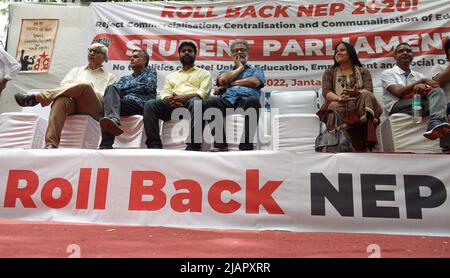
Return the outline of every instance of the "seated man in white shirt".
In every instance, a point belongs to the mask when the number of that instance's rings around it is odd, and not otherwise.
[[[389,114],[400,113],[412,114],[412,100],[409,96],[417,86],[427,87],[429,92],[422,99],[422,110],[425,115],[430,115],[430,119],[426,130],[423,136],[431,140],[440,138],[450,133],[450,126],[446,114],[447,99],[444,92],[436,81],[430,79],[424,78],[421,73],[411,70],[410,66],[413,59],[412,47],[406,43],[401,43],[394,49],[394,56],[396,63],[393,68],[383,71],[381,75],[381,81],[383,89],[383,99],[384,105]]]
[[[61,86],[52,90],[44,91],[37,94],[28,94],[16,93],[15,98],[16,102],[21,106],[33,106],[39,103],[43,106],[52,105],[45,137],[45,142],[46,148],[58,148],[60,141],[61,133],[65,122],[66,116],[78,113],[92,116],[94,119],[99,120],[102,113],[102,104],[104,91],[108,85],[112,85],[116,79],[114,75],[103,69],[103,63],[107,61],[108,51],[107,47],[99,43],[94,43],[88,50],[88,65],[74,68],[67,74],[61,82]]]
[[[13,57],[2,48],[0,48],[0,73],[1,71],[0,78],[0,94],[6,86],[7,82],[14,78],[15,78],[21,67],[21,65],[16,61],[14,57]]]

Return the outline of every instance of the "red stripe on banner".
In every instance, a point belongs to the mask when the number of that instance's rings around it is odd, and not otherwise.
[[[378,58],[388,56],[392,56],[394,48],[399,42],[408,42],[416,55],[435,54],[440,54],[442,49],[442,41],[450,37],[450,28],[441,28],[401,31],[395,30],[387,31],[331,34],[297,35],[273,36],[228,36],[222,35],[218,36],[178,35],[135,35],[99,34],[92,40],[109,44],[109,60],[128,60],[132,49],[140,48],[146,50],[153,61],[169,61],[178,60],[177,48],[180,41],[189,40],[195,42],[198,47],[197,60],[230,61],[229,45],[233,40],[240,39],[249,41],[251,50],[250,54],[253,61],[292,61],[315,60],[327,60],[332,59],[334,46],[341,41],[347,41],[354,45],[360,58]]]

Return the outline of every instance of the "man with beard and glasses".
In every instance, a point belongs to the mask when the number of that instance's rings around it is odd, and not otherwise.
[[[159,119],[166,121],[171,120],[172,112],[177,108],[183,107],[189,111],[190,117],[190,133],[187,139],[187,145],[186,150],[197,151],[201,150],[202,136],[202,99],[207,99],[210,93],[212,81],[211,74],[207,71],[195,66],[195,62],[197,50],[195,44],[189,41],[185,41],[180,44],[178,49],[179,59],[183,67],[170,74],[166,77],[165,84],[158,100],[151,100],[146,103],[144,109],[144,125],[147,138],[146,143],[147,147],[161,149],[162,143],[159,134]],[[199,110],[196,114],[194,110]]]
[[[247,64],[249,56],[249,46],[246,40],[236,40],[230,46],[231,54],[234,64],[234,68],[232,71],[219,73],[217,80],[217,87],[213,93],[219,97],[209,98],[205,104],[205,113],[210,108],[218,108],[221,112],[223,120],[225,117],[227,108],[232,109],[240,108],[244,110],[245,118],[244,138],[240,139],[239,150],[253,150],[253,140],[256,130],[259,117],[260,101],[260,92],[265,84],[265,76],[261,69],[252,67]],[[227,151],[228,149],[224,127],[226,121],[222,121],[222,135],[216,126],[212,131],[214,138],[214,148],[210,151]]]
[[[381,79],[383,90],[383,97],[384,105],[389,114],[400,113],[412,114],[412,95],[413,91],[420,91],[422,98],[422,108],[424,115],[430,115],[430,119],[426,131],[423,136],[430,140],[434,140],[442,137],[450,133],[450,126],[448,122],[446,114],[447,104],[447,98],[443,90],[439,87],[439,83],[433,80],[425,78],[421,73],[411,70],[410,66],[413,60],[413,54],[411,46],[406,43],[401,43],[394,49],[394,58],[396,62],[393,68],[383,71],[381,75]]]

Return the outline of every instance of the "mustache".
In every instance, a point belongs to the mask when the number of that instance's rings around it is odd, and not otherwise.
[[[182,56],[180,60],[183,65],[189,65],[194,63],[195,62],[195,58],[190,56]]]

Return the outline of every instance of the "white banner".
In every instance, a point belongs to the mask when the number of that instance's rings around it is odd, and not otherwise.
[[[446,63],[442,41],[450,37],[450,7],[447,0],[373,0],[359,1],[355,0],[319,1],[314,0],[294,1],[242,1],[122,3],[92,3],[86,39],[86,47],[95,40],[109,45],[110,61],[106,67],[119,76],[128,74],[129,57],[132,49],[139,48],[146,50],[150,56],[151,64],[158,72],[158,89],[162,89],[166,75],[179,67],[177,47],[180,40],[192,40],[198,45],[197,64],[210,71],[215,78],[221,70],[229,70],[232,66],[229,48],[230,42],[236,39],[244,39],[250,43],[250,64],[261,67],[265,72],[267,80],[265,91],[320,89],[323,71],[333,63],[333,48],[338,42],[347,41],[355,45],[361,61],[372,73],[375,86],[381,86],[379,76],[383,70],[393,65],[393,49],[399,42],[407,42],[412,45],[416,57],[413,66],[417,70],[427,74],[434,65]]]
[[[447,199],[447,193],[450,188],[450,155],[374,154],[351,154],[293,153],[265,151],[218,153],[199,153],[180,151],[154,150],[113,150],[109,151],[62,149],[56,151],[4,149],[0,151],[0,218],[34,220],[46,220],[151,226],[255,229],[278,229],[296,231],[333,231],[435,235],[450,236],[450,205]]]

